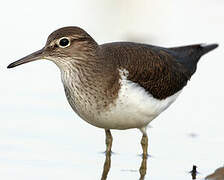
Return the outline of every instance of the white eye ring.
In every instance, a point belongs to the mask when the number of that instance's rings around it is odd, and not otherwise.
[[[59,47],[64,48],[68,47],[69,45],[70,47],[70,39],[66,37],[63,37],[59,39],[58,43]]]

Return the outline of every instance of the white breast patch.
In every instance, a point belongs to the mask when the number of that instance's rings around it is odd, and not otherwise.
[[[118,94],[118,98],[114,104],[110,105],[109,111],[101,112],[98,118],[96,126],[111,129],[120,129],[139,128],[147,126],[151,121],[172,104],[177,98],[181,91],[180,91],[173,95],[163,100],[159,100],[155,98],[150,94],[143,88],[137,84],[127,79],[128,71],[124,69],[119,70],[121,78],[120,80],[121,88]]]

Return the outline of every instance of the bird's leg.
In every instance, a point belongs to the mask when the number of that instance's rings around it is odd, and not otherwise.
[[[143,135],[142,136],[141,143],[143,151],[142,161],[141,166],[139,170],[140,174],[140,180],[144,180],[146,174],[147,168],[147,159],[148,155],[147,151],[148,147],[148,137],[146,131],[146,127],[144,127],[140,129]]]
[[[105,130],[106,136],[106,154],[111,154],[111,150],[113,138],[112,137],[110,130]]]
[[[141,128],[140,129],[141,133],[142,131],[143,137],[142,135],[141,143],[143,151],[143,158],[147,158],[148,156],[147,150],[148,148],[148,138],[146,130],[146,126]]]
[[[146,134],[143,134],[141,141],[141,143],[143,151],[143,158],[147,158],[148,154],[147,152],[148,146],[148,138]]]
[[[146,134],[143,134],[141,141],[141,143],[143,151],[142,161],[141,166],[139,170],[140,174],[140,180],[144,180],[146,174],[147,168],[147,161],[148,153],[147,155],[148,142],[148,138]]]

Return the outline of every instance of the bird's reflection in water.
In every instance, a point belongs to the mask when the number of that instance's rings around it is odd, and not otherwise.
[[[102,175],[101,180],[106,180],[107,178],[107,176],[110,170],[111,164],[111,153],[106,153],[105,160],[104,164],[103,171]],[[144,180],[146,174],[147,168],[147,156],[143,156],[142,159],[141,165],[139,169],[140,176],[140,180]]]
[[[104,164],[103,171],[102,175],[101,180],[106,180],[107,178],[107,176],[111,166],[111,153],[106,153],[105,161]]]
[[[147,156],[143,156],[142,159],[141,165],[139,170],[140,176],[140,180],[144,180],[146,174],[147,168]]]

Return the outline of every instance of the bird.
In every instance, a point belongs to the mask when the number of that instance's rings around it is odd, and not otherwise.
[[[144,157],[148,155],[148,138],[146,129],[149,123],[170,106],[177,98],[192,76],[196,72],[198,60],[205,54],[218,47],[218,44],[197,44],[167,48],[142,43],[130,42],[112,42],[99,45],[86,31],[79,27],[75,26],[67,26],[56,30],[48,36],[45,46],[41,49],[19,60],[9,64],[7,68],[12,68],[22,64],[37,60],[50,60],[60,69],[61,77],[67,99],[74,112],[78,114],[82,119],[92,125],[105,130],[106,153],[111,153],[112,144],[113,138],[111,132],[112,129],[122,130],[136,128],[142,132],[141,144]]]

